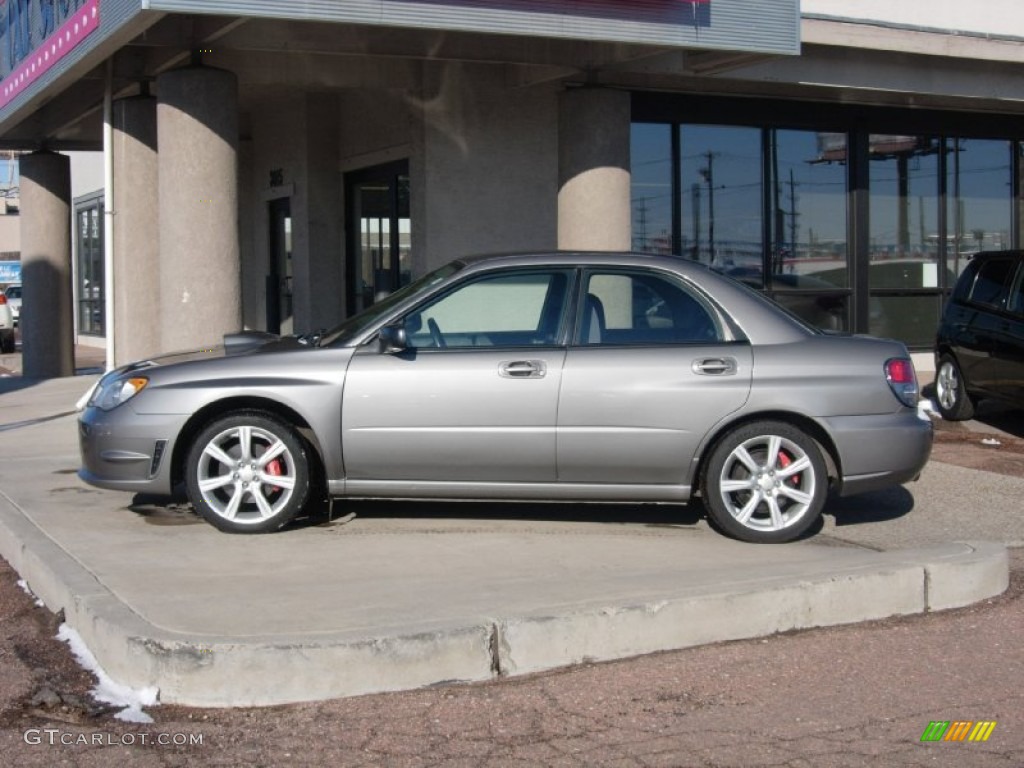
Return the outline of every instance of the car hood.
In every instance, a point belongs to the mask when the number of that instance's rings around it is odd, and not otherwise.
[[[178,364],[246,355],[256,355],[312,348],[309,344],[299,340],[296,336],[281,337],[260,331],[243,331],[225,335],[223,343],[214,346],[192,350],[173,352],[140,360],[118,368],[117,373],[121,374],[141,370]]]

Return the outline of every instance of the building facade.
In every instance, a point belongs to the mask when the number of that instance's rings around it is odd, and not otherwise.
[[[539,249],[634,249],[700,260],[755,286],[822,328],[892,335],[927,351],[944,298],[968,253],[1020,246],[1024,78],[1024,9],[1011,0],[902,0],[323,0],[303,4],[252,0],[8,0],[0,28],[0,144],[27,152],[20,169],[24,288],[33,305],[53,308],[22,321],[26,372],[65,372],[68,350],[47,340],[71,335],[76,312],[104,318],[110,364],[181,348],[208,346],[240,326],[286,333],[329,327],[430,268],[471,253]],[[64,151],[103,150],[107,165],[104,201],[91,208],[103,237],[103,279],[86,295],[72,287],[69,224],[73,210]]]

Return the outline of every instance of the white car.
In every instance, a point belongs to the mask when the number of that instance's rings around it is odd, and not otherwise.
[[[22,301],[22,285],[19,283],[9,285],[4,292],[7,302],[11,309],[15,326],[19,325],[20,319],[20,312]]]
[[[12,309],[8,300],[6,294],[0,294],[0,353],[7,354],[15,352],[15,323]]]

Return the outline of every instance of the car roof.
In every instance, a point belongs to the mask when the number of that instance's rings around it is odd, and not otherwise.
[[[548,251],[494,253],[462,257],[456,260],[466,267],[488,268],[500,265],[505,266],[597,266],[620,267],[646,267],[663,268],[690,276],[698,274],[720,274],[704,263],[677,256],[623,251],[608,251],[556,250]]]
[[[505,262],[584,264],[597,263],[636,263],[640,264],[663,261],[679,262],[684,260],[680,258],[656,254],[621,251],[552,250],[548,251],[539,250],[490,253],[467,256],[458,260],[466,264]]]
[[[993,250],[991,251],[982,251],[972,254],[970,259],[979,261],[998,257],[1007,258],[1007,257],[1015,259],[1024,258],[1024,250]]]

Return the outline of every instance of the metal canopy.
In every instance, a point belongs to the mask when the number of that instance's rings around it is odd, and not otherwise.
[[[112,59],[114,97],[133,95],[162,72],[186,63],[201,50],[204,63],[238,72],[243,98],[246,88],[273,85],[300,88],[415,87],[427,62],[456,61],[513,66],[510,81],[522,86],[546,80],[584,77],[673,51],[684,52],[699,75],[698,63],[708,56],[726,56],[739,62],[758,56],[799,52],[797,0],[453,0],[311,0],[299,4],[261,0],[81,0],[99,7],[99,26],[54,65],[0,106],[0,149],[100,149],[106,60]],[[27,56],[4,55],[2,89],[32,57],[47,49],[40,38]],[[25,6],[34,10],[33,24],[39,21],[40,0],[31,0]]]

